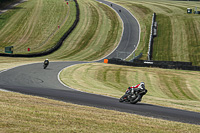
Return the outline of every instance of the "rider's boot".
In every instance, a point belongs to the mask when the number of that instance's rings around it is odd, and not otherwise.
[[[140,102],[141,102],[143,95],[141,95],[141,98],[137,101]]]

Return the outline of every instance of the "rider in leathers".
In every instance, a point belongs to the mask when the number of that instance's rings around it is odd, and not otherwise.
[[[129,95],[134,93],[134,91],[138,91],[140,89],[145,89],[145,84],[146,83],[142,82],[140,84],[133,86],[129,87],[126,91],[125,95],[121,97],[125,100],[127,99],[127,95],[128,97]],[[144,94],[142,95],[141,96],[141,97],[139,101],[141,101],[142,98]],[[146,91],[147,93],[147,90]],[[145,92],[145,94],[146,94],[146,93]]]
[[[49,62],[49,60],[47,59],[43,62],[45,63],[43,64],[48,66]]]

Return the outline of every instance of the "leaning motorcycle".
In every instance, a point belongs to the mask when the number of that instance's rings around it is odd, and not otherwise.
[[[122,96],[119,100],[119,102],[130,102],[131,104],[135,104],[140,101],[141,101],[141,100],[143,96],[144,95],[148,92],[147,91],[145,88],[138,88],[136,89],[132,92],[131,93],[128,89],[125,94],[125,95]]]

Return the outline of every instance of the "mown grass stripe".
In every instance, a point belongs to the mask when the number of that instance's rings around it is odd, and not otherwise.
[[[157,132],[165,132],[169,133],[171,132],[175,133],[186,132],[199,132],[199,125],[194,125],[163,120],[136,115],[134,114],[124,113],[116,111],[101,109],[72,104],[38,97],[14,93],[2,92],[0,95],[0,109],[1,119],[0,123],[1,127],[0,132],[45,132],[49,131],[54,132],[81,132],[85,133],[100,132],[109,132],[114,133],[138,131],[139,132],[148,132],[152,133]],[[123,123],[120,121],[129,121],[129,123],[124,122]],[[130,127],[130,123],[134,123],[131,125]]]
[[[177,91],[175,87],[177,86],[175,85],[173,80],[172,82],[169,78],[169,77],[161,75],[162,79],[162,81],[165,85],[167,89],[166,91],[165,89],[165,92],[169,97],[177,99],[179,98],[179,93],[177,93]]]
[[[82,40],[81,41],[80,43],[79,41],[79,46],[68,54],[63,57],[64,58],[66,58],[75,54],[86,48],[90,41],[91,38],[92,40],[93,35],[94,35],[98,25],[99,19],[97,11],[93,5],[90,5],[91,8],[92,6],[91,10],[92,16],[91,15],[92,19],[90,24],[90,28],[89,26],[87,33],[86,32]]]
[[[154,50],[153,60],[157,60],[180,61],[189,61],[193,62],[193,65],[200,65],[200,57],[199,52],[200,48],[198,47],[193,49],[196,49],[196,51],[191,50],[194,44],[195,43],[191,44],[192,43],[188,42],[188,37],[192,40],[197,40],[198,36],[200,32],[199,25],[199,15],[191,14],[187,14],[187,8],[192,8],[193,10],[198,3],[199,2],[183,1],[169,1],[165,0],[161,1],[151,0],[145,0],[142,2],[138,0],[129,0],[125,1],[113,0],[112,1],[119,3],[123,6],[128,7],[129,10],[132,11],[141,24],[141,40],[139,46],[136,51],[136,55],[139,55],[142,51],[143,55],[144,56],[140,59],[147,59],[147,54],[146,56],[147,50],[146,52],[144,48],[147,43],[149,42],[144,43],[142,42],[144,33],[147,39],[149,35],[150,34],[146,32],[145,26],[147,26],[151,23],[149,20],[144,17],[141,16],[142,9],[137,9],[137,6],[131,6],[134,5],[140,5],[145,8],[149,9],[158,14],[157,18],[159,20],[158,24],[158,35],[155,39],[157,46],[155,46],[156,50]],[[188,26],[183,23],[188,20],[188,21],[193,27],[187,28]],[[189,35],[192,30],[196,30],[193,35],[192,37]],[[148,23],[140,22],[140,18],[144,20],[141,21],[149,22]],[[150,15],[147,12],[146,16]],[[144,27],[142,23],[146,24],[145,25]],[[158,51],[162,51],[159,54]],[[160,19],[159,18],[159,14],[161,18]],[[151,18],[148,19],[151,20]]]
[[[118,16],[116,14],[112,9],[107,6],[102,4],[95,1],[88,0],[86,1],[80,1],[80,9],[81,11],[80,22],[77,26],[77,27],[63,44],[63,48],[62,46],[58,51],[53,54],[48,56],[48,58],[51,57],[56,59],[75,60],[97,60],[98,58],[102,58],[113,50],[118,43],[120,39],[121,35],[121,26],[122,26]],[[94,17],[92,17],[92,13],[93,13],[91,8],[95,8],[97,12],[98,18],[98,24],[94,33],[91,37],[93,38],[87,38],[87,34],[88,34],[92,33],[88,30],[93,29],[95,29],[91,27]],[[81,43],[83,43],[87,45],[83,48],[80,48]],[[116,23],[116,25],[112,26],[110,26],[114,24],[112,23]],[[112,31],[112,34],[109,33]],[[109,42],[107,40],[108,38]],[[73,51],[78,51],[76,52]]]
[[[24,8],[18,10],[12,17],[13,19],[17,20],[16,22],[12,21],[8,21],[12,24],[8,26],[4,25],[7,27],[11,27],[10,32],[13,28],[13,31],[9,38],[10,41],[5,41],[10,44],[6,44],[3,45],[7,45],[11,44],[11,42],[15,49],[14,53],[26,53],[27,51],[27,47],[31,47],[31,52],[36,52],[36,51],[40,52],[45,50],[53,46],[60,37],[65,33],[66,29],[68,30],[71,25],[72,25],[73,21],[70,22],[70,21],[60,28],[59,32],[55,34],[54,38],[52,38],[51,42],[44,45],[40,45],[41,43],[42,42],[48,38],[50,33],[52,33],[53,30],[57,29],[58,24],[64,20],[66,15],[65,13],[68,12],[68,7],[65,2],[61,1],[63,0],[55,1],[49,0],[45,1],[37,0],[35,1],[31,1],[25,2],[18,7],[22,7]],[[74,7],[70,9],[72,10],[76,10],[74,2],[70,2],[69,6]],[[12,28],[13,23],[18,26],[17,30],[14,26]],[[35,11],[33,10],[37,11],[37,15],[31,14]],[[71,11],[72,15],[75,16],[76,12]],[[2,33],[0,37],[4,37]],[[18,14],[22,16],[18,17],[17,16]],[[4,29],[3,31],[5,33],[6,33]],[[39,9],[41,10],[36,10]],[[68,25],[70,26],[65,26]]]
[[[157,18],[157,21],[159,24],[157,35],[158,36],[154,39],[153,50],[153,60],[168,61],[173,61],[173,55],[172,50],[173,52],[172,45],[172,30],[172,26],[170,17],[166,16],[167,15],[158,14],[156,18]]]
[[[196,98],[190,93],[191,96],[188,96],[189,92],[183,91],[187,89],[182,88],[185,86],[186,86],[184,82],[181,82],[183,79],[179,77],[173,77],[173,81],[174,81],[176,86],[179,91],[180,91],[179,96],[182,95],[187,99],[193,100],[191,99]]]
[[[198,35],[200,32],[200,31],[198,31],[196,27],[197,27],[200,25],[195,23],[195,19],[189,18],[191,19],[186,19],[184,20],[186,24],[186,27],[188,32],[187,36],[189,53],[189,57],[190,59],[193,63],[193,65],[198,65],[200,64],[199,61],[200,63],[199,49],[200,51],[199,39]]]
[[[107,36],[104,43],[103,43],[99,49],[95,50],[96,52],[88,56],[85,56],[87,57],[83,60],[90,59],[94,59],[100,57],[102,57],[110,53],[112,49],[114,49],[118,42],[120,37],[118,36],[120,35],[116,33],[121,31],[117,31],[122,29],[119,29],[120,24],[118,20],[118,17],[115,15],[113,15],[113,11],[106,6],[102,4],[99,4],[98,2],[99,7],[103,9],[102,10],[106,13],[106,17],[107,16],[109,21],[108,25],[110,30],[108,31]]]
[[[152,6],[158,8],[157,10],[159,10],[163,12],[164,13],[168,14],[169,13],[173,13],[173,10],[170,8],[172,8],[170,5],[170,7],[162,3],[158,4],[160,3],[156,3],[146,2],[143,4],[150,6]]]
[[[37,2],[37,3],[34,9],[33,8],[33,12],[30,14],[30,19],[28,19],[27,24],[27,25],[24,32],[22,37],[21,37],[20,41],[16,43],[17,48],[16,46],[15,49],[18,49],[18,46],[20,50],[20,47],[23,47],[27,45],[28,44],[26,44],[30,37],[33,32],[33,30],[34,30],[37,23],[39,17],[38,14],[40,14],[42,6],[42,4],[43,4],[41,0],[40,0],[38,1]]]
[[[186,81],[188,90],[190,91],[191,94],[192,92],[193,97],[191,98],[194,98],[196,100],[200,100],[200,96],[199,98],[200,92],[200,84],[199,86],[200,79],[199,81],[197,80],[193,80],[192,78],[190,79],[189,79]]]

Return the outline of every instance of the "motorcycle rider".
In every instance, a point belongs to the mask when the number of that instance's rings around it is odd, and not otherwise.
[[[145,89],[145,94],[141,95],[141,97],[139,101],[141,101],[143,96],[144,95],[148,92],[147,91],[145,88],[145,84],[146,83],[142,82],[141,83],[134,86],[128,87],[128,88],[125,93],[122,97],[123,100],[125,101],[129,95],[134,93],[135,90],[136,92],[141,89]]]
[[[48,66],[49,64],[49,60],[47,59],[43,62],[45,63],[43,64]]]

